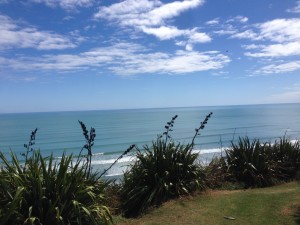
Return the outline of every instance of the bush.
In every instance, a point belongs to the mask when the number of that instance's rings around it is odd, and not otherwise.
[[[173,142],[165,143],[164,140],[159,139],[153,143],[152,146],[145,146],[142,153],[139,149],[136,155],[137,159],[128,172],[125,172],[124,179],[122,201],[123,205],[122,206],[125,216],[136,216],[143,212],[150,206],[157,206],[166,200],[186,194],[188,194],[200,187],[203,176],[203,174],[200,166],[195,164],[198,155],[192,152],[192,145],[186,145],[176,144]]]
[[[300,147],[299,140],[293,143],[287,139],[283,138],[273,144],[268,142],[262,143],[257,139],[255,139],[251,142],[248,137],[242,138],[240,136],[238,144],[232,143],[231,148],[226,150],[226,157],[224,160],[223,168],[226,168],[229,173],[232,180],[244,183],[248,187],[260,187],[269,186],[279,182],[291,180],[295,178],[300,169]]]
[[[283,137],[272,146],[270,153],[272,160],[277,163],[278,177],[278,178],[282,180],[287,181],[294,179],[300,171],[300,142],[298,141],[297,141],[293,143],[289,140],[287,138]]]
[[[172,140],[169,134],[173,125],[177,115],[173,117],[171,121],[165,126],[166,131],[154,141],[153,141],[151,146],[145,145],[142,151],[137,148],[136,160],[129,170],[125,172],[124,176],[122,194],[122,208],[125,216],[136,216],[142,213],[148,208],[152,206],[157,206],[166,200],[188,194],[198,189],[204,187],[203,183],[204,175],[202,167],[195,163],[198,156],[198,154],[192,152],[195,137],[196,137],[201,129],[204,129],[204,127],[212,113],[210,113],[196,130],[196,134],[193,139],[192,144],[183,145],[179,143],[177,144]]]
[[[231,175],[227,170],[225,166],[225,158],[223,157],[214,157],[210,163],[206,166],[204,167],[205,179],[205,186],[212,189],[235,189],[236,185],[231,182],[230,181]]]
[[[268,152],[270,151],[270,143],[261,143],[258,139],[254,139],[251,143],[248,137],[242,138],[240,136],[238,144],[232,143],[232,147],[226,150],[226,164],[227,170],[236,180],[236,181],[245,183],[246,187],[262,187],[272,185],[275,181],[276,166],[273,160],[270,160]]]
[[[112,221],[108,208],[102,205],[103,197],[103,190],[107,184],[92,176],[86,179],[85,169],[79,161],[72,166],[72,156],[67,156],[63,155],[59,163],[54,162],[52,155],[45,160],[39,152],[33,152],[32,158],[27,159],[26,168],[22,168],[20,163],[16,156],[12,153],[12,162],[10,163],[1,152],[0,157],[3,163],[0,173],[0,224],[42,224],[46,225],[63,224],[108,224]]]

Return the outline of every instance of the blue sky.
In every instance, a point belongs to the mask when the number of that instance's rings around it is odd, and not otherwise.
[[[222,105],[280,103],[300,102],[300,0],[184,0],[180,1],[138,0],[114,1],[80,0],[0,0],[0,113],[20,112],[89,110],[135,108],[173,107]]]

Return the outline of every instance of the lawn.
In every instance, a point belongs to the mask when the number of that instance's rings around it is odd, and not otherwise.
[[[161,207],[150,211],[142,217],[135,219],[126,219],[119,216],[114,218],[115,223],[119,225],[123,224],[130,225],[160,225],[171,224],[210,225],[225,224],[235,225],[239,224],[248,225],[269,225],[273,224],[284,225],[293,225],[300,224],[300,183],[294,182],[267,188],[227,191],[220,190],[216,191],[209,191],[193,196],[167,202]]]

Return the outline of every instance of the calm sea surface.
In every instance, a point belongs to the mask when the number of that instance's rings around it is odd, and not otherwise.
[[[96,137],[93,149],[93,165],[100,170],[106,168],[124,151],[131,145],[135,144],[141,148],[144,144],[148,144],[164,131],[164,126],[174,115],[178,115],[174,126],[174,130],[171,134],[174,139],[183,143],[191,142],[195,130],[209,112],[214,112],[205,128],[196,140],[195,150],[201,150],[200,154],[207,155],[220,152],[220,148],[229,146],[231,140],[237,140],[239,136],[247,136],[251,138],[259,138],[265,141],[273,141],[286,134],[292,141],[300,138],[300,104],[277,104],[275,105],[220,106],[211,107],[172,108],[154,109],[115,110],[95,111],[69,112],[34,113],[6,114],[0,114],[0,151],[7,155],[12,151],[22,158],[19,154],[26,151],[24,144],[28,143],[31,131],[38,127],[34,149],[40,149],[44,156],[52,154],[56,157],[60,157],[64,151],[68,154],[78,155],[85,142],[78,120],[83,121],[88,129],[93,126],[96,130]],[[132,160],[130,156],[122,159],[117,166],[108,172],[108,176],[122,173],[126,164]]]

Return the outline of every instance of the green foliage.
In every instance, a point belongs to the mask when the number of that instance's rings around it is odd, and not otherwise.
[[[74,166],[72,163],[72,156],[63,155],[59,163],[55,162],[52,156],[45,160],[39,152],[33,152],[32,157],[28,159],[27,164],[24,170],[19,161],[15,155],[11,154],[12,160],[11,164],[1,152],[0,157],[3,163],[0,173],[0,224],[41,224],[45,225],[66,224],[109,224],[112,220],[108,209],[102,204],[103,200],[103,189],[107,186],[104,182],[97,180],[94,175],[87,179],[84,170],[79,161]]]
[[[229,181],[228,181],[230,177],[230,173],[229,173],[224,165],[225,165],[225,158],[214,157],[210,163],[208,165],[204,167],[205,179],[205,186],[212,189],[240,189],[240,187],[233,183]]]
[[[275,143],[271,148],[270,153],[269,151],[270,157],[277,164],[278,178],[278,179],[282,180],[287,181],[294,179],[298,174],[296,174],[300,172],[300,142],[298,141],[297,141],[293,143],[284,136],[284,137],[277,141]]]
[[[204,188],[203,181],[204,175],[202,167],[198,164],[194,163],[199,155],[192,152],[193,144],[182,145],[181,143],[175,144],[169,133],[172,129],[174,122],[177,117],[177,114],[165,126],[166,131],[154,141],[153,141],[151,146],[146,145],[142,150],[137,149],[136,160],[129,170],[125,172],[124,176],[122,194],[122,208],[125,216],[136,216],[144,212],[148,208],[152,206],[157,206],[166,200],[188,194],[200,188]],[[198,135],[200,128],[196,130]],[[208,119],[206,119],[205,124],[206,124]]]
[[[242,138],[240,137],[237,145],[233,143],[231,149],[226,150],[226,159],[228,167],[228,171],[232,174],[235,179],[240,182],[244,182],[246,186],[259,186],[257,187],[268,186],[273,183],[272,177],[273,179],[274,168],[272,163],[268,160],[268,156],[266,153],[269,146],[267,143],[261,144],[259,140],[256,139],[251,142],[248,137]]]
[[[70,156],[63,155],[60,160],[55,160],[52,155],[47,158],[43,158],[40,152],[33,149],[37,129],[32,131],[29,143],[24,145],[26,149],[26,154],[22,154],[25,158],[25,162],[23,166],[16,156],[11,152],[11,162],[0,152],[0,159],[2,162],[0,173],[0,224],[22,224],[65,225],[80,224],[84,225],[112,224],[112,219],[109,210],[103,203],[105,201],[104,190],[109,183],[100,180],[98,174],[92,173],[91,168],[92,147],[96,136],[94,127],[88,132],[83,122],[79,121],[86,141],[86,143],[81,150],[77,160],[74,164],[71,154]],[[82,155],[83,148],[89,152],[86,156]],[[82,162],[85,156],[87,162]],[[32,153],[30,157],[28,153]]]
[[[126,216],[135,216],[145,211],[150,206],[156,206],[169,199],[183,195],[188,194],[201,186],[202,171],[200,166],[195,164],[198,155],[191,152],[192,150],[191,145],[186,145],[174,144],[174,142],[170,142],[166,144],[164,140],[159,139],[151,144],[153,146],[145,146],[143,151],[138,150],[136,155],[137,159],[129,171],[125,172],[124,177],[122,207]]]
[[[226,150],[226,157],[223,165],[230,174],[233,179],[239,182],[243,182],[248,187],[261,187],[273,185],[274,183],[293,179],[299,171],[300,167],[300,147],[299,141],[293,143],[285,138],[281,139],[274,144],[268,143],[270,142],[262,143],[256,139],[251,142],[248,137],[242,138],[240,136],[238,144],[232,143],[231,148]]]

